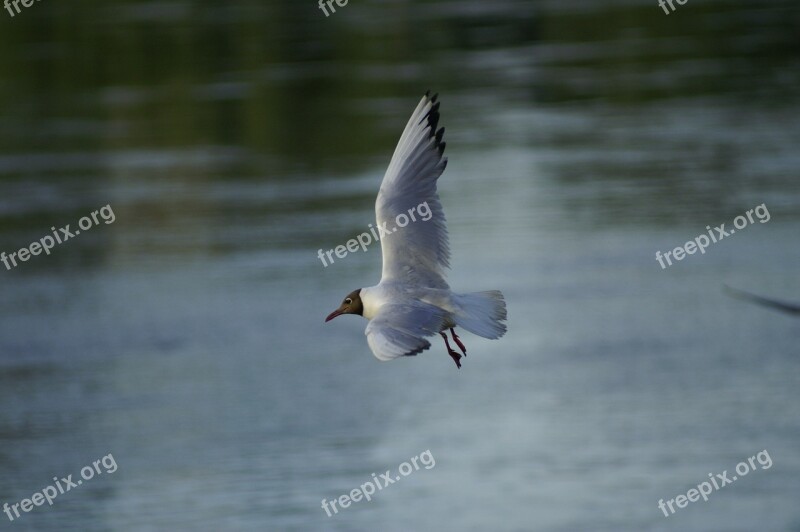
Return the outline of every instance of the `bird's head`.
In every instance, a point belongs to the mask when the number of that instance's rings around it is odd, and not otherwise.
[[[347,314],[363,315],[363,304],[360,295],[361,289],[356,289],[345,297],[340,307],[327,316],[325,321],[327,322],[340,315]]]

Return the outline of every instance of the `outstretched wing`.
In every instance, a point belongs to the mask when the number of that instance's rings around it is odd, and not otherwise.
[[[724,288],[731,296],[777,310],[790,314],[796,315],[800,315],[800,305],[768,298],[760,296],[736,289],[730,287],[725,284]]]
[[[369,323],[365,331],[368,343],[376,358],[382,361],[386,361],[403,356],[415,355],[429,348],[431,344],[424,337],[438,334],[444,327],[446,318],[445,311],[432,305],[416,301],[408,303],[384,305],[377,314]]]
[[[449,267],[449,244],[443,209],[437,191],[437,180],[446,167],[447,159],[443,155],[446,143],[442,140],[445,128],[437,129],[439,118],[439,105],[436,94],[432,98],[426,93],[411,116],[399,141],[389,166],[384,176],[376,202],[376,217],[378,225],[388,231],[381,241],[383,263],[382,281],[396,280],[420,286],[446,289],[445,268]]]

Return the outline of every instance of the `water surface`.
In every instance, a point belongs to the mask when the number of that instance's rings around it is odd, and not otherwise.
[[[120,467],[3,526],[20,530],[742,530],[798,530],[800,365],[798,320],[725,297],[722,283],[800,302],[797,236],[800,225],[797,8],[790,2],[692,2],[666,17],[655,2],[350,3],[326,19],[313,2],[37,4],[15,18],[0,18],[0,250],[11,252],[108,204],[117,217],[0,276],[0,502],[16,503],[111,452]],[[509,302],[509,333],[499,342],[463,335],[470,354],[459,372],[438,341],[420,357],[383,364],[371,357],[359,318],[322,321],[350,290],[378,282],[381,258],[377,245],[324,267],[316,256],[367,230],[381,177],[407,116],[428,87],[440,92],[450,163],[439,185],[451,233],[454,290],[501,289]],[[666,519],[657,506],[766,448],[774,466],[756,471]],[[320,505],[429,449],[436,462],[329,518]],[[664,270],[654,258],[763,203],[771,220],[757,223]]]

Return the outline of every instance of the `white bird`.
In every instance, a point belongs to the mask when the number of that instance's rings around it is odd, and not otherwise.
[[[376,218],[378,226],[391,228],[381,241],[383,266],[379,285],[358,289],[348,294],[340,306],[326,318],[326,322],[342,314],[360,315],[370,320],[365,332],[369,346],[377,358],[382,361],[418,354],[432,345],[425,338],[439,334],[443,337],[448,352],[459,369],[461,354],[452,349],[445,331],[449,329],[453,339],[465,357],[466,349],[453,329],[459,327],[484,338],[498,339],[506,332],[506,304],[500,290],[463,294],[453,293],[445,279],[445,269],[449,267],[450,254],[444,213],[437,191],[437,180],[446,168],[444,128],[437,129],[440,113],[436,94],[431,98],[427,92],[415,109],[401,136],[383,180],[376,201]],[[398,216],[405,216],[406,222],[412,210],[426,203],[432,214],[427,220],[419,219],[404,226],[391,229],[398,221]]]

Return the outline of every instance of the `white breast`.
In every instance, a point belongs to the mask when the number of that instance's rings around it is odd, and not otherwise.
[[[369,320],[375,317],[382,306],[390,302],[390,298],[385,289],[380,285],[370,287],[362,288],[360,294],[361,301],[363,306],[363,316]]]

